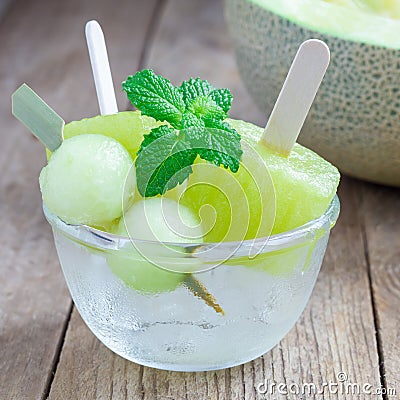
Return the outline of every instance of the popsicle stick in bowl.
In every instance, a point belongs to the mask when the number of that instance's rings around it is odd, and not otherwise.
[[[311,39],[302,43],[298,50],[287,76],[269,119],[260,142],[264,142],[266,145],[284,156],[288,156],[297,139],[326,71],[330,61],[330,54],[328,46],[322,41],[315,39]]]

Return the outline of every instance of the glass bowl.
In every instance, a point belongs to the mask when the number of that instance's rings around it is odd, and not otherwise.
[[[340,206],[337,195],[323,216],[291,231],[261,239],[213,244],[165,244],[157,242],[136,241],[104,232],[82,225],[68,225],[44,208],[45,215],[52,228],[60,263],[73,300],[81,316],[96,337],[110,349],[124,358],[149,367],[179,371],[200,371],[221,369],[241,364],[256,358],[268,351],[278,343],[294,325],[304,309],[314,286],[325,253],[330,231],[337,219]]]

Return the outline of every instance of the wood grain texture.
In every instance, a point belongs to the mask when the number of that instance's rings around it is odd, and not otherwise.
[[[337,375],[343,371],[348,377],[347,383],[370,384],[375,388],[380,386],[379,366],[370,291],[369,287],[367,263],[364,255],[361,222],[358,212],[359,207],[357,194],[358,182],[344,177],[339,192],[342,208],[339,220],[333,231],[320,275],[308,306],[296,326],[281,343],[280,348],[274,349],[273,354],[279,360],[278,354],[280,350],[283,369],[281,373],[288,383],[293,382],[300,384],[309,382],[321,385],[321,382],[337,381]],[[324,399],[369,399],[370,395],[332,394],[326,389],[324,394],[309,398]],[[276,370],[280,365],[279,361],[272,366]],[[297,398],[293,394],[291,398]]]
[[[43,217],[40,194],[38,188],[38,175],[45,160],[44,149],[11,114],[11,93],[24,81],[30,85],[68,121],[98,113],[98,109],[84,37],[84,22],[95,17],[102,23],[108,39],[111,60],[117,61],[113,67],[115,81],[120,82],[135,68],[142,48],[144,32],[133,23],[140,20],[145,24],[149,21],[155,2],[150,0],[138,8],[130,1],[120,1],[118,7],[105,0],[93,2],[40,0],[36,2],[15,1],[0,23],[0,88],[1,148],[0,165],[2,172],[0,179],[0,220],[3,228],[0,234],[2,257],[0,272],[2,287],[0,294],[0,399],[40,399],[45,395],[57,357],[58,349],[64,334],[64,326],[68,318],[71,304],[57,260],[50,228]]]
[[[345,178],[340,189],[342,212],[337,226],[333,231],[323,266],[309,304],[295,327],[272,351],[249,363],[226,370],[197,373],[179,373],[155,370],[126,361],[103,346],[88,329],[75,309],[69,322],[70,300],[59,268],[50,230],[42,215],[37,178],[44,161],[43,149],[10,114],[10,94],[25,80],[68,121],[99,113],[83,33],[85,20],[96,18],[102,25],[106,35],[115,84],[135,71],[139,61],[178,82],[194,74],[207,78],[217,86],[232,88],[235,95],[233,116],[262,124],[266,122],[247,94],[236,69],[223,19],[221,2],[212,0],[181,0],[159,1],[121,0],[117,5],[106,0],[57,2],[46,0],[29,2],[15,1],[0,24],[2,43],[0,50],[0,107],[2,152],[0,158],[0,221],[4,228],[0,234],[2,260],[0,275],[3,284],[0,293],[0,399],[40,399],[45,397],[55,367],[56,371],[49,395],[49,399],[108,399],[117,400],[146,399],[200,400],[311,399],[387,399],[396,398],[344,393],[345,386],[339,385],[337,395],[326,390],[321,394],[261,394],[264,382],[292,385],[293,389],[309,383],[320,389],[324,382],[336,381],[339,371],[348,375],[347,383],[380,387],[381,382],[400,391],[398,374],[400,354],[399,342],[400,276],[399,229],[400,195],[398,190],[384,188]],[[118,100],[121,108],[127,105],[123,95],[119,94]],[[154,7],[165,4],[157,15]],[[143,48],[146,36],[149,47]],[[58,351],[62,344],[59,362]]]
[[[400,349],[400,225],[400,190],[381,186],[364,184],[361,192],[362,212],[365,230],[366,250],[369,257],[371,281],[375,306],[377,332],[382,360],[381,368],[384,383],[388,389],[395,389],[400,395],[400,378],[399,371]]]

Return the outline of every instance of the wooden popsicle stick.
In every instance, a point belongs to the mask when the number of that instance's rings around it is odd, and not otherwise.
[[[100,111],[102,115],[114,114],[118,112],[118,108],[114,88],[105,40],[103,32],[98,22],[94,20],[87,22],[85,29],[86,38],[93,74]]]
[[[218,313],[225,316],[225,313],[221,306],[219,305],[214,297],[200,281],[191,274],[188,274],[183,283],[195,296],[203,300],[208,306],[212,308]]]
[[[287,157],[295,143],[312,104],[330,61],[330,54],[328,46],[322,41],[315,39],[311,39],[302,43],[295,57],[269,119],[260,142],[264,142],[267,146]]]

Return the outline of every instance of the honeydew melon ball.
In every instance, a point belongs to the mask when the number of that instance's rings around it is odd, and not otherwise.
[[[191,210],[171,199],[158,197],[141,200],[135,203],[124,215],[115,231],[116,234],[131,237],[132,239],[161,242],[197,243],[202,241],[202,231],[198,220]],[[172,291],[184,281],[186,274],[169,270],[174,265],[168,266],[164,265],[169,258],[173,257],[176,251],[160,243],[134,243],[128,253],[118,252],[110,253],[107,258],[111,271],[128,286],[145,293],[155,293]],[[182,256],[178,251],[177,257]]]
[[[132,251],[131,254],[126,254],[122,255],[117,253],[107,255],[107,261],[111,271],[117,277],[128,287],[145,294],[153,294],[174,291],[184,280],[186,275],[184,274],[163,269],[146,260],[138,253]]]
[[[202,231],[199,220],[193,212],[189,208],[182,205],[172,199],[160,197],[154,197],[140,200],[134,204],[129,209],[122,217],[117,229],[117,234],[129,236],[133,239],[156,241],[161,242],[190,243],[202,242]]]
[[[133,174],[133,159],[125,148],[114,139],[101,135],[83,134],[63,141],[60,147],[52,154],[47,166],[42,169],[39,179],[43,200],[48,209],[69,224],[84,224],[99,227],[106,227],[116,219],[122,216],[123,204],[129,204],[134,193],[136,184]]]

